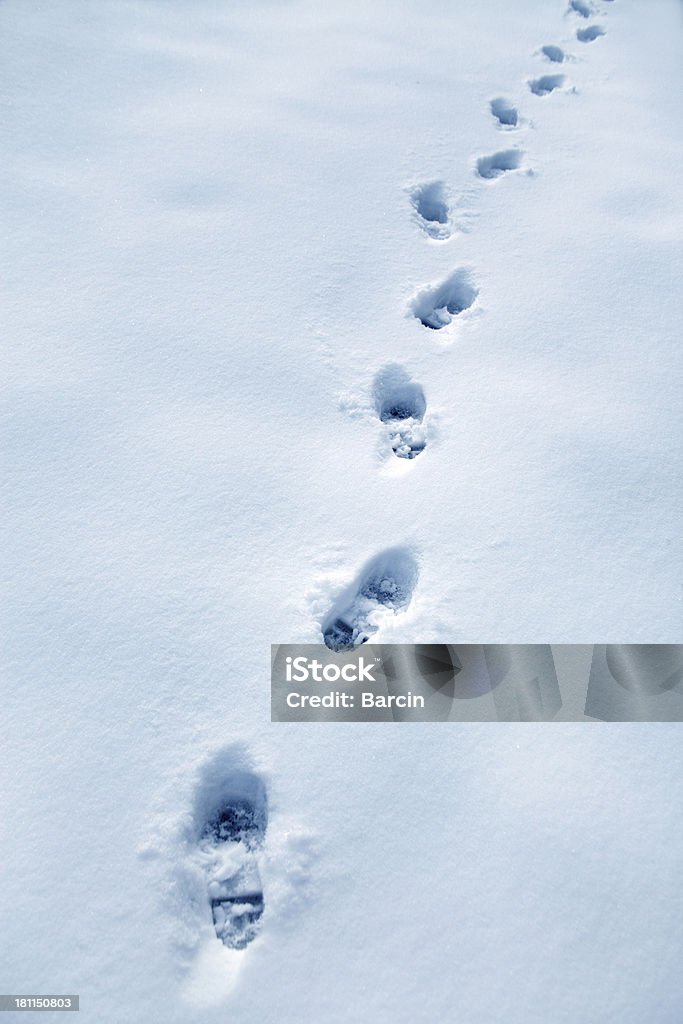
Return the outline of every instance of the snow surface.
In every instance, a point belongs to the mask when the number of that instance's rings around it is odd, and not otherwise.
[[[594,0],[594,20],[551,0],[284,2],[8,0],[1,6],[5,336],[5,456],[10,478],[1,787],[0,988],[6,992],[80,992],[84,1021],[126,1022],[461,1021],[465,1024],[677,1024],[681,1019],[681,727],[676,725],[270,725],[268,672],[271,642],[320,642],[323,623],[365,564],[397,546],[414,557],[419,573],[410,604],[382,620],[380,642],[680,642],[680,334],[683,216],[680,200],[681,4],[676,0]],[[269,787],[269,823],[260,866],[266,904],[261,935],[242,953],[216,941],[195,842],[209,806],[233,771],[256,771]],[[412,380],[424,396],[424,452],[398,459],[377,407],[377,380]],[[415,319],[415,302],[451,280],[472,282],[474,303],[435,330]],[[529,83],[559,75],[556,89],[536,96]],[[576,32],[598,23],[606,35],[581,43]],[[517,169],[488,158],[523,151]],[[560,46],[566,59],[553,63],[541,47]],[[517,109],[517,128],[494,114]]]

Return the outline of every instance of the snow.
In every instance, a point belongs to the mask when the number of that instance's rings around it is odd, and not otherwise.
[[[314,643],[363,570],[397,550],[412,558],[410,603],[370,612],[380,642],[680,642],[680,323],[683,220],[679,200],[680,2],[594,1],[587,20],[560,0],[363,3],[63,0],[57,5],[11,0],[2,5],[5,360],[3,434],[12,493],[8,505],[3,702],[0,919],[4,992],[79,992],[84,1020],[137,1022],[466,1020],[468,1024],[680,1021],[681,728],[675,724],[270,724],[270,643]],[[259,865],[265,900],[262,933],[245,951],[228,950],[215,939],[197,839],[207,813],[234,772],[254,772],[268,788],[269,823]],[[399,459],[377,404],[377,381],[412,382],[424,397],[425,450]],[[482,179],[477,162],[520,150],[520,168]],[[552,92],[529,84],[556,75],[541,47],[563,49],[562,80]],[[576,33],[596,23],[606,35],[582,43]],[[461,313],[463,282],[477,294]],[[415,309],[447,324],[423,326]],[[496,115],[515,108],[518,128]]]

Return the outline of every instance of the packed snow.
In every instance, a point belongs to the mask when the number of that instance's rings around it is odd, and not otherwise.
[[[9,482],[0,793],[2,984],[4,993],[79,993],[84,1021],[141,1024],[464,1021],[468,1024],[678,1024],[683,1013],[680,979],[683,744],[678,724],[556,723],[270,724],[270,643],[319,643],[338,619],[381,643],[579,643],[587,672],[593,643],[680,643],[681,252],[680,0],[395,1],[139,0],[7,0],[0,8],[3,35],[4,439]],[[243,800],[260,816],[257,830],[219,832],[228,801]]]

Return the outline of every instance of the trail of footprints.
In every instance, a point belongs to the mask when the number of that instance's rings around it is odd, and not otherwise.
[[[409,550],[392,549],[380,555],[363,569],[355,584],[334,605],[321,627],[325,644],[333,651],[351,650],[368,640],[378,631],[384,616],[407,609],[417,580],[417,566]],[[404,368],[391,363],[377,373],[372,390],[375,415],[385,427],[387,446],[399,459],[414,460],[427,449],[428,432],[425,426],[427,403],[423,389]],[[408,303],[407,312],[428,332],[450,332],[457,320],[475,305],[478,295],[476,280],[470,269],[459,266],[441,279],[419,288]],[[455,232],[453,206],[447,184],[438,178],[418,183],[408,190],[414,221],[427,238],[436,242],[447,242]],[[484,182],[493,182],[523,170],[524,150],[514,146],[476,157],[474,164],[475,176]],[[498,131],[516,133],[524,123],[517,106],[503,95],[490,100],[489,111]],[[567,76],[562,73],[543,73],[526,81],[532,96],[544,98],[565,87]],[[573,59],[560,44],[548,43],[541,46],[536,55],[550,65],[563,65]],[[597,24],[579,24],[574,35],[580,43],[593,42],[605,34],[605,29]],[[569,0],[567,15],[588,21],[594,13],[593,3],[588,0]]]
[[[229,950],[244,950],[260,932],[265,903],[258,863],[268,824],[266,789],[261,779],[254,772],[238,770],[228,774],[218,798],[201,828],[197,849],[206,871],[208,896],[216,936]],[[335,601],[322,625],[323,642],[334,652],[350,651],[371,639],[381,628],[387,617],[405,611],[410,604],[418,579],[418,566],[413,552],[408,547],[393,547],[378,555],[364,566],[354,583]],[[428,404],[423,389],[400,364],[389,363],[375,375],[372,390],[374,411],[387,433],[388,443],[395,457],[414,461],[428,446],[424,423]],[[438,282],[419,289],[409,303],[408,311],[425,331],[436,332],[447,329],[477,302],[478,290],[470,270],[458,267]],[[443,243],[453,236],[453,218],[447,185],[436,179],[416,185],[409,193],[415,220],[427,238]],[[510,148],[476,158],[475,173],[479,179],[490,183],[522,168],[523,150]],[[491,100],[488,108],[498,130],[517,131],[523,122],[516,106],[502,96]],[[565,74],[545,74],[527,81],[530,92],[537,97],[546,97],[565,86]],[[537,52],[551,64],[564,64],[569,57],[559,45],[546,44]],[[594,24],[578,27],[576,37],[579,42],[590,43],[605,35],[604,27]],[[593,6],[585,0],[569,0],[569,14],[588,20],[593,14]]]

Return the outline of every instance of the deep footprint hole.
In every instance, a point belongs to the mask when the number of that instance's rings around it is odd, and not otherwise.
[[[440,330],[448,325],[458,316],[470,308],[477,297],[478,291],[474,286],[467,271],[460,269],[455,271],[439,285],[425,289],[412,300],[410,307],[412,313],[426,329]]]
[[[506,127],[516,127],[519,122],[519,117],[517,109],[508,101],[501,97],[492,100],[490,104],[490,109],[492,114],[501,126]]]
[[[256,854],[265,837],[268,816],[266,791],[262,780],[250,771],[235,771],[224,779],[211,777],[207,790],[213,790],[213,796],[207,792],[212,808],[206,816],[200,832],[200,843],[205,855],[210,853],[215,862],[208,876],[209,898],[216,935],[227,948],[243,950],[259,933],[265,905]],[[225,868],[224,850],[228,853],[229,869]]]
[[[445,189],[442,182],[435,182],[419,187],[414,194],[414,204],[417,211],[424,220],[440,224],[446,224],[448,220],[449,209],[445,194]]]
[[[529,87],[532,93],[538,96],[545,96],[560,88],[564,85],[565,79],[565,75],[546,75],[533,80],[529,81]]]
[[[420,385],[413,381],[403,367],[397,364],[391,364],[382,369],[376,376],[373,387],[374,404],[379,420],[389,426],[391,448],[398,458],[413,459],[426,448],[426,438],[422,423],[427,407],[424,392]]]
[[[541,48],[541,53],[550,61],[554,63],[562,63],[565,59],[565,53],[559,46],[553,45],[546,45]]]
[[[426,399],[422,388],[408,374],[401,366],[393,364],[382,369],[376,376],[373,390],[375,406],[379,417],[382,422],[412,418],[421,421],[426,411]]]
[[[594,24],[593,26],[589,26],[584,29],[578,29],[576,33],[577,38],[580,42],[587,43],[594,41],[602,36],[607,35],[603,27]]]
[[[416,186],[410,193],[412,204],[419,218],[423,230],[431,237],[443,240],[449,236],[450,214],[449,199],[444,181],[432,181]]]
[[[210,837],[216,842],[244,842],[247,846],[252,847],[260,842],[265,834],[266,820],[265,803],[258,805],[252,800],[246,798],[236,797],[217,810],[205,826],[203,835]]]
[[[520,167],[523,155],[522,151],[518,150],[507,150],[495,153],[489,156],[485,156],[478,159],[477,164],[477,174],[484,179],[491,180],[496,178],[508,172],[516,170]]]
[[[382,606],[397,612],[407,608],[418,579],[418,568],[412,553],[404,548],[393,548],[382,553],[366,565],[353,585],[339,599],[322,631],[326,646],[336,652],[349,651],[368,641],[379,628],[367,618],[373,607]]]
[[[354,631],[352,626],[340,618],[336,618],[323,631],[323,639],[326,646],[334,652],[338,653],[343,651],[352,649],[357,645],[354,641]]]

